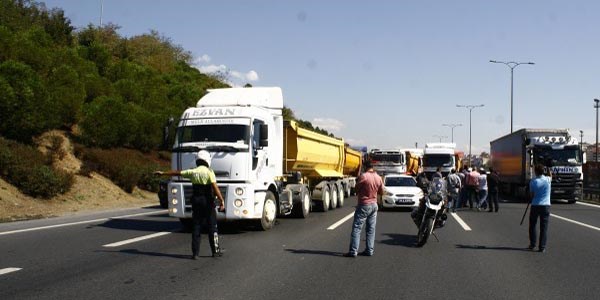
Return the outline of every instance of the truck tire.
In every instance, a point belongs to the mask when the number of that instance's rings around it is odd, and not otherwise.
[[[338,189],[335,183],[333,183],[329,185],[330,189],[331,193],[330,191],[331,196],[330,207],[328,207],[332,210],[336,208],[338,204]]]
[[[294,217],[301,218],[307,218],[310,212],[311,204],[311,199],[310,194],[307,188],[306,187],[302,187],[300,196],[301,200],[300,205],[295,205],[292,213]]]
[[[345,191],[345,195],[346,197],[350,197],[351,195],[351,189],[350,184],[345,184],[344,187]]]
[[[262,216],[260,220],[260,230],[266,231],[270,229],[274,226],[276,218],[277,212],[277,203],[275,197],[271,191],[267,191],[266,194],[263,207]]]
[[[330,202],[330,189],[328,185],[324,185],[322,189],[321,198],[321,209],[324,213],[325,212],[329,210]]]
[[[345,199],[345,193],[344,188],[342,182],[338,182],[336,185],[338,190],[338,196],[337,207],[339,208],[343,207]]]

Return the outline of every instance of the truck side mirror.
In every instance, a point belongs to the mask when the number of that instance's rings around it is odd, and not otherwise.
[[[260,124],[260,136],[259,147],[264,147],[268,146],[268,126],[265,124]]]

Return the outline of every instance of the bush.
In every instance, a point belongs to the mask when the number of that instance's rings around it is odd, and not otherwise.
[[[109,178],[126,192],[131,193],[136,186],[143,189],[154,192],[158,192],[158,186],[159,178],[152,175],[152,171],[166,169],[169,163],[167,161],[156,159],[157,154],[144,154],[135,150],[119,148],[120,149],[99,149],[95,148],[91,149],[83,149],[83,163],[82,172],[86,172],[95,171]]]
[[[68,191],[73,185],[74,179],[72,175],[52,168],[50,158],[44,155],[35,148],[31,146],[21,144],[14,141],[7,140],[0,137],[0,175],[7,181],[16,187],[24,193],[34,197],[49,198]]]

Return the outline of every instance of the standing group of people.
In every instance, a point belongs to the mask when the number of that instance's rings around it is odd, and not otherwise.
[[[467,201],[469,208],[473,209],[482,210],[487,209],[488,212],[498,212],[499,208],[498,202],[499,182],[498,173],[491,167],[488,172],[484,168],[480,168],[479,171],[470,167],[463,167],[459,173],[454,168],[447,178],[448,182],[448,192],[452,203],[451,207],[453,212],[460,208],[467,207]]]

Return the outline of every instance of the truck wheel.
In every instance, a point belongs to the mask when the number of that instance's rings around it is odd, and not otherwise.
[[[350,197],[351,195],[351,189],[350,184],[346,184],[345,186],[344,184],[345,190],[345,195],[346,197]]]
[[[267,191],[264,202],[262,216],[260,222],[260,226],[263,231],[268,230],[272,228],[275,222],[277,209],[277,205],[275,197],[271,191]]]
[[[293,215],[298,218],[307,218],[310,212],[311,205],[311,201],[310,194],[307,188],[303,187],[301,190],[301,202],[293,208]]]
[[[182,230],[185,232],[191,232],[193,228],[193,224],[192,219],[188,218],[179,218],[180,222],[182,226]]]
[[[329,210],[330,202],[330,189],[328,185],[324,185],[322,190],[321,197],[321,209],[324,213],[325,212]]]
[[[338,190],[335,183],[330,185],[331,197],[330,205],[330,209],[332,210],[336,208],[338,204]]]
[[[336,184],[338,191],[338,196],[337,207],[341,208],[342,207],[343,207],[345,199],[345,194],[343,185],[340,181],[340,183]]]

